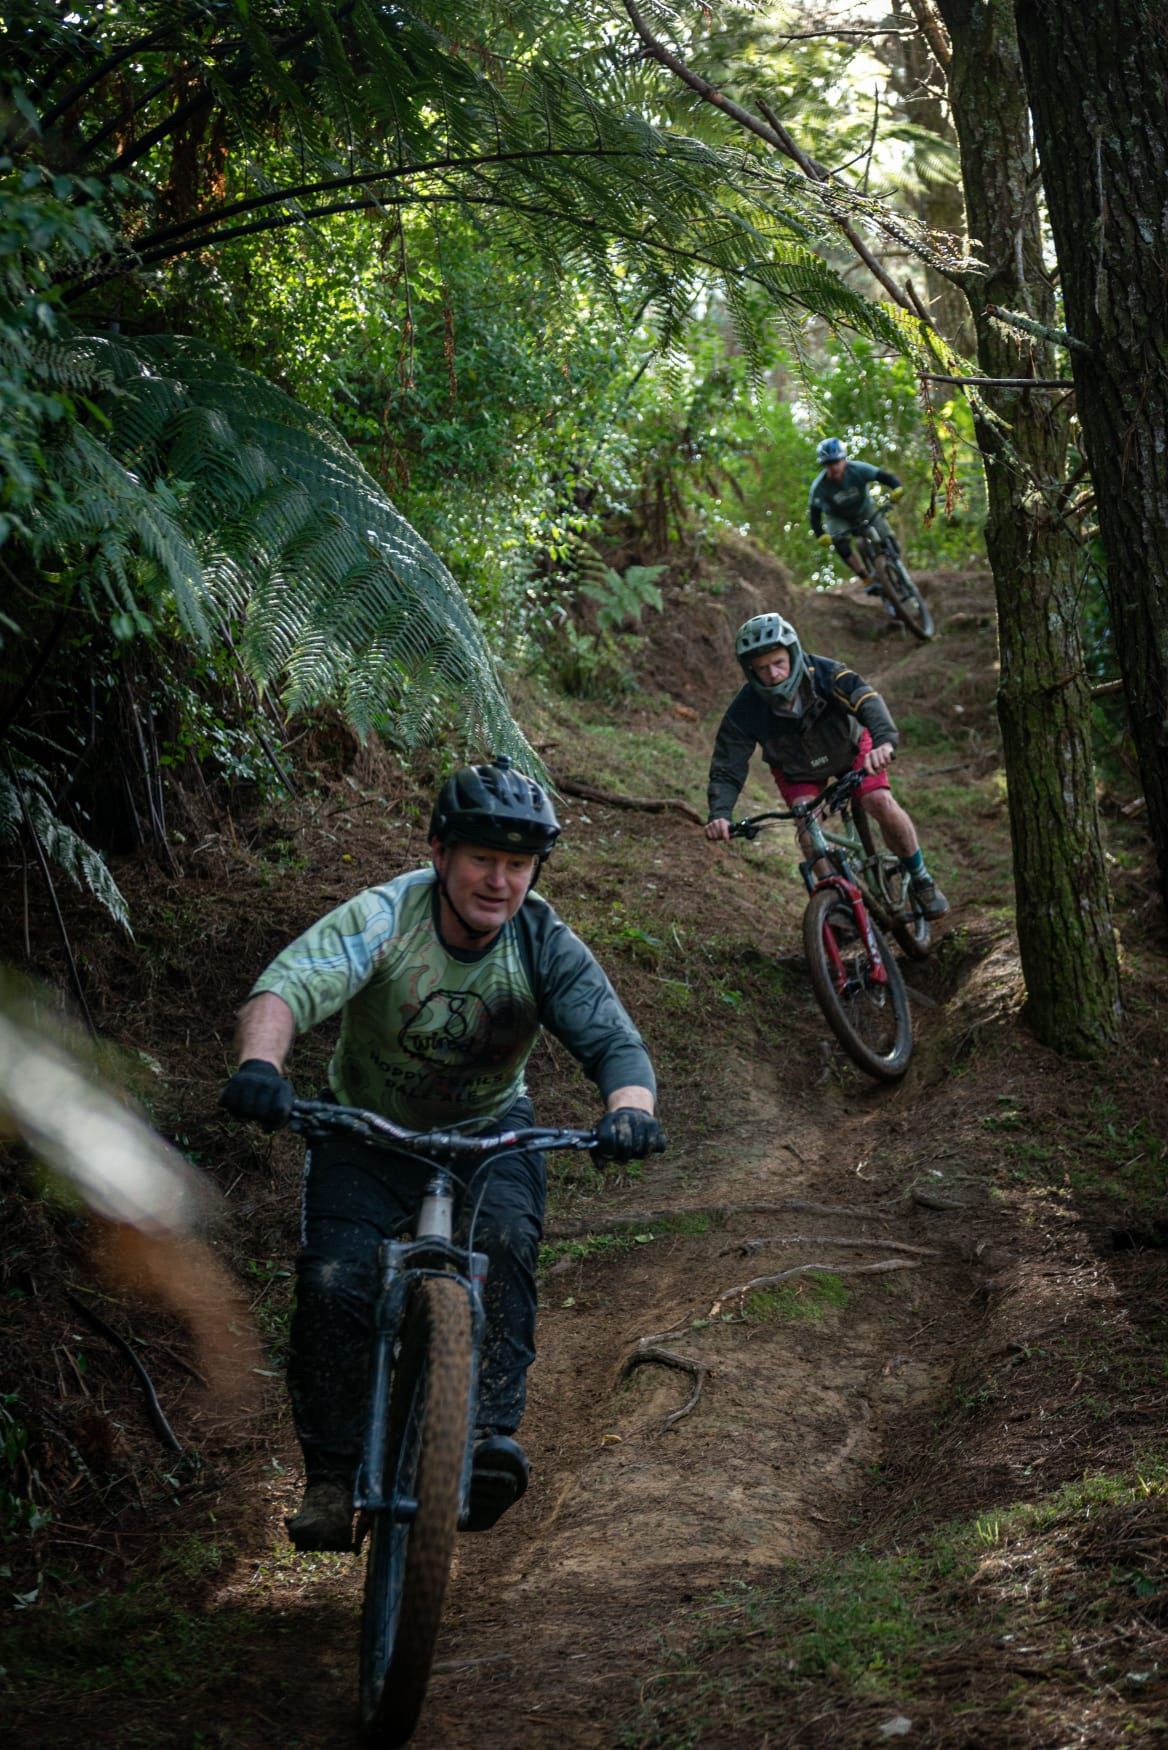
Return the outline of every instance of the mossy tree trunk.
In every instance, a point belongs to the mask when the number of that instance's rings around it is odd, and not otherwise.
[[[1096,497],[1100,531],[1106,554],[1111,618],[1164,896],[1168,902],[1168,131],[1168,14],[1163,0],[1082,0],[1069,12],[1061,0],[1015,0],[1016,21],[1064,295],[1066,327],[1091,350],[1071,354],[1077,402]]]
[[[1097,812],[1089,731],[1089,695],[1077,620],[1082,553],[1059,517],[1058,492],[1065,476],[1068,398],[1062,390],[986,389],[985,403],[997,418],[978,417],[976,430],[986,466],[988,497],[986,540],[997,596],[1000,673],[998,704],[1009,795],[1018,936],[1027,993],[1027,1020],[1040,1040],[1068,1054],[1089,1055],[1116,1037],[1119,1018],[1117,959]],[[1011,0],[937,0],[951,41],[950,100],[961,149],[967,219],[976,252],[990,270],[964,281],[976,328],[979,365],[987,376],[1055,378],[1061,371],[1049,345],[991,319],[986,306],[996,305],[1048,325],[1055,319],[1054,292],[1042,260],[1033,148]]]

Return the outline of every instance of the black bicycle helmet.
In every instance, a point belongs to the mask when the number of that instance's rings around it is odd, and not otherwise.
[[[789,708],[797,695],[807,668],[798,635],[793,626],[779,614],[768,613],[752,617],[739,628],[735,641],[735,653],[751,689],[772,703],[778,702]],[[781,646],[787,650],[790,658],[790,670],[786,679],[777,685],[768,687],[755,674],[751,659]]]
[[[534,780],[514,768],[508,755],[496,756],[491,763],[460,768],[442,784],[431,818],[429,836],[445,844],[457,842],[481,844],[495,849],[537,855],[541,862],[551,853],[561,829],[548,796]]]
[[[817,446],[816,457],[818,463],[822,465],[846,458],[846,449],[844,443],[837,437],[829,437],[822,440]]]

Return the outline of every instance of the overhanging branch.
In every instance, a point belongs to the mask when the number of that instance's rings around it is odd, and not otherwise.
[[[648,54],[704,100],[720,110],[745,129],[795,162],[809,180],[827,186],[831,180],[828,169],[804,152],[767,105],[760,100],[761,120],[719,91],[653,35],[633,0],[623,0],[625,9]],[[832,219],[864,264],[895,303],[919,320],[923,318],[919,301],[911,299],[895,282],[841,213],[832,212]],[[926,316],[924,320],[933,328],[932,320]]]

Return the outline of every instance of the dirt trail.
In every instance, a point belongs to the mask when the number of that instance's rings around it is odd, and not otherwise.
[[[613,1745],[660,1661],[657,1633],[687,1601],[774,1573],[784,1559],[836,1548],[863,1514],[867,1486],[904,1414],[941,1395],[962,1342],[977,1270],[955,1256],[950,1221],[881,1195],[854,1170],[906,1113],[902,1095],[850,1117],[837,1094],[821,1100],[818,1123],[793,1132],[788,1099],[755,1080],[755,1110],[735,1145],[708,1148],[672,1188],[652,1178],[604,1205],[611,1216],[629,1210],[805,1201],[825,1208],[735,1215],[701,1235],[656,1232],[623,1251],[574,1262],[546,1281],[525,1438],[536,1472],[529,1496],[490,1535],[461,1539],[431,1690],[416,1742],[420,1750]],[[221,1590],[220,1601],[250,1601],[293,1632],[299,1697],[289,1742],[310,1746],[350,1742],[341,1724],[352,1715],[360,1576],[330,1567],[325,1597],[313,1597],[294,1563],[280,1582],[246,1561]],[[693,1381],[673,1369],[643,1368],[618,1385],[619,1366],[641,1336],[672,1331],[668,1346],[709,1368],[695,1410],[663,1434],[660,1421],[687,1400]],[[835,1287],[823,1298],[812,1275],[791,1278],[792,1299],[743,1317],[740,1297],[722,1298],[722,1316],[710,1312],[728,1287],[809,1262],[832,1266]],[[909,1267],[849,1275],[879,1261]],[[766,1148],[767,1130],[790,1139],[789,1146]],[[744,1241],[765,1242],[745,1256]]]
[[[966,1176],[996,1101],[1023,1101],[1048,1073],[1042,1097],[1058,1099],[1058,1068],[994,1064],[984,1085],[946,1075],[983,1028],[1009,1015],[1019,989],[1012,942],[996,911],[1009,889],[1003,799],[971,781],[996,763],[987,580],[944,580],[949,623],[930,647],[879,634],[879,607],[852,589],[799,600],[798,623],[809,648],[848,656],[883,690],[907,734],[895,778],[956,901],[952,951],[910,971],[918,1051],[903,1085],[876,1087],[842,1062],[795,958],[801,899],[789,846],[713,851],[688,821],[574,805],[564,849],[548,872],[549,897],[595,946],[654,1044],[671,1147],[637,1182],[561,1186],[549,1219],[606,1229],[629,1212],[670,1212],[607,1244],[584,1245],[546,1270],[524,1439],[535,1469],[529,1496],[488,1535],[461,1539],[417,1750],[538,1750],[639,1743],[629,1722],[662,1666],[661,1636],[683,1636],[686,1605],[777,1575],[785,1558],[839,1554],[869,1526],[893,1471],[911,1500],[935,1408],[947,1398],[989,1294],[1002,1223]],[[222,1668],[211,1658],[195,1682],[111,1685],[86,1703],[87,1742],[229,1749],[352,1744],[361,1573],[347,1558],[290,1556],[280,1522],[297,1495],[298,1467],[285,1415],[247,1454],[226,1453],[218,1479],[175,1516],[224,1530],[228,1559],[198,1593],[201,1624],[222,1625]],[[654,676],[669,694],[620,727],[618,751],[604,723],[551,722],[542,744],[565,776],[578,748],[598,783],[700,796],[717,703],[733,688],[729,628],[759,607],[785,606],[773,565],[743,549],[703,628],[691,600],[673,663],[665,634],[656,649]],[[347,848],[343,892],[385,876],[385,829],[359,808],[346,820],[342,798],[285,840],[306,868],[297,885],[261,879],[248,891],[208,890],[207,962],[230,963],[234,989],[336,889],[339,834]],[[251,1165],[219,1161],[251,1258],[290,1262],[297,1166],[279,1144],[266,1188]],[[208,1011],[201,958],[165,993],[177,1062]],[[552,1054],[536,1063],[541,1114],[579,1122],[588,1093]],[[654,1334],[705,1370],[694,1409],[662,1432],[694,1387],[693,1375],[653,1364],[619,1377],[638,1341]],[[74,1703],[43,1696],[20,1743],[76,1742]],[[191,1112],[212,1111],[219,1060],[192,1082]],[[393,817],[395,859],[418,857],[407,816]],[[731,1736],[702,1736],[702,1746],[762,1743],[746,1723]],[[271,1274],[255,1298],[273,1313],[286,1288]],[[782,1271],[797,1272],[744,1298],[729,1289]],[[142,1517],[161,1543],[176,1531],[153,1512]],[[766,807],[771,792],[753,777],[745,801]]]
[[[584,1264],[545,1298],[543,1354],[535,1375],[530,1429],[541,1488],[491,1548],[466,1546],[452,1600],[446,1662],[433,1687],[421,1746],[610,1744],[659,1658],[654,1630],[690,1598],[773,1572],[785,1557],[812,1555],[844,1533],[901,1408],[929,1399],[947,1375],[953,1318],[969,1291],[967,1268],[947,1266],[847,1278],[847,1306],[825,1306],[814,1319],[741,1322],[737,1297],[723,1301],[726,1319],[671,1339],[671,1346],[711,1368],[695,1411],[664,1433],[657,1432],[662,1418],[684,1401],[692,1382],[671,1370],[639,1370],[625,1389],[613,1389],[619,1362],[639,1337],[705,1318],[723,1289],[810,1260],[849,1270],[880,1259],[908,1260],[882,1242],[927,1245],[933,1236],[911,1220],[788,1212],[780,1216],[742,1215],[703,1239],[651,1242],[618,1262]],[[701,1179],[702,1196],[732,1204],[789,1197],[829,1203],[863,1189],[829,1165],[821,1134],[800,1138],[806,1166],[795,1171],[786,1152],[710,1167]],[[845,1160],[865,1143],[856,1120],[835,1129],[831,1154]],[[741,1240],[764,1235],[766,1247],[744,1259]],[[869,1242],[865,1251],[830,1243],[837,1236]],[[810,1245],[791,1245],[791,1235],[827,1236]],[[491,1660],[459,1672],[459,1658]],[[771,1119],[778,1128],[787,1116],[777,1104]],[[566,1286],[574,1305],[554,1304]]]
[[[524,1438],[535,1468],[528,1498],[488,1536],[461,1540],[432,1687],[416,1742],[420,1750],[613,1745],[659,1663],[658,1632],[687,1601],[775,1571],[783,1560],[837,1547],[864,1514],[869,1483],[904,1416],[943,1393],[965,1338],[979,1270],[956,1255],[952,1223],[903,1201],[895,1163],[874,1186],[863,1165],[879,1149],[896,1157],[898,1137],[919,1135],[920,1078],[882,1090],[839,1068],[822,1020],[802,992],[789,1028],[777,1027],[769,1050],[726,1066],[718,1104],[735,1088],[734,1123],[701,1142],[674,1125],[671,1153],[638,1184],[600,1202],[596,1215],[727,1206],[743,1210],[700,1234],[650,1228],[629,1246],[560,1265],[543,1283],[538,1359],[532,1371]],[[873,645],[874,605],[848,590],[800,608],[808,647],[832,650],[863,639],[864,669],[904,712],[932,713],[946,692],[958,720],[976,698],[980,721],[993,683],[984,666],[984,632],[923,650],[894,634]],[[683,870],[678,922],[702,926],[721,910],[770,949],[797,941],[798,892],[792,884],[758,933],[758,901],[776,876],[749,871],[745,892],[718,893],[704,847],[679,827],[672,835]],[[338,1743],[337,1722],[350,1716],[355,1682],[351,1629],[302,1665],[323,1736],[300,1718],[301,1744]],[[671,1368],[641,1367],[620,1384],[620,1366],[641,1338],[668,1331],[668,1346],[708,1368],[694,1411],[663,1433],[660,1424],[688,1398],[694,1379]],[[726,1289],[807,1263],[832,1267],[833,1287],[804,1272],[749,1305]],[[725,622],[754,608],[755,584],[743,575],[737,600],[718,610]],[[763,1216],[745,1207],[787,1199],[825,1206]],[[340,1588],[353,1625],[360,1595],[356,1578]],[[914,1005],[918,1036],[928,1033],[931,1009]],[[968,676],[971,647],[982,665]]]

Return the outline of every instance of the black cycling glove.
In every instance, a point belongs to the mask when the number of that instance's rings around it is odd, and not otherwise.
[[[274,1131],[289,1122],[295,1095],[293,1086],[272,1063],[261,1059],[251,1059],[243,1062],[223,1088],[218,1103],[238,1119],[254,1121],[267,1131]]]
[[[664,1151],[666,1139],[658,1120],[650,1113],[638,1108],[622,1107],[605,1113],[596,1128],[597,1142],[597,1154],[600,1158],[624,1162]]]

